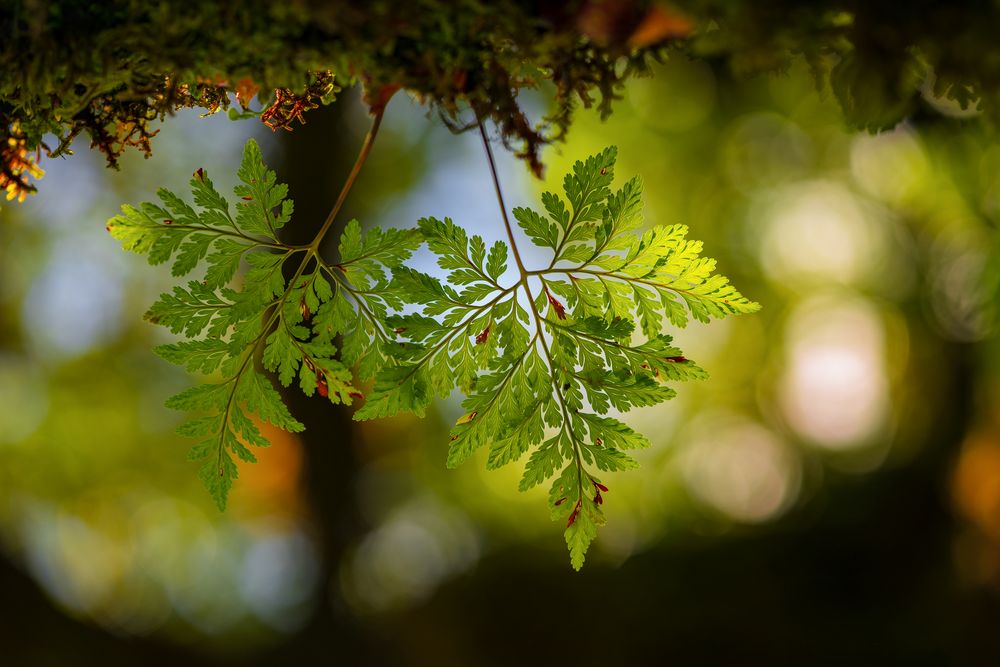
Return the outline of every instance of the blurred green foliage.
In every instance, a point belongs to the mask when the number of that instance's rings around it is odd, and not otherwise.
[[[214,173],[230,173],[246,127],[221,118],[167,123],[159,154],[113,175],[87,156],[47,167],[52,186],[21,207],[5,207],[0,228],[0,531],[4,550],[62,611],[89,627],[132,638],[100,645],[103,652],[150,656],[169,648],[190,661],[274,659],[281,651],[320,660],[331,651],[406,664],[498,664],[528,655],[552,660],[571,652],[579,662],[748,661],[839,663],[862,658],[885,662],[992,664],[1000,654],[993,638],[1000,581],[1000,431],[997,420],[996,268],[1000,149],[986,123],[947,116],[957,112],[926,87],[913,99],[914,119],[878,135],[846,130],[834,90],[816,87],[807,59],[793,61],[782,74],[735,80],[726,64],[674,57],[649,78],[633,81],[609,122],[582,114],[566,149],[545,154],[551,176],[560,176],[577,156],[619,144],[620,170],[645,176],[648,221],[687,224],[740,288],[765,306],[760,314],[706,327],[693,322],[676,342],[712,376],[664,406],[637,411],[635,425],[653,435],[654,447],[638,453],[642,468],[621,484],[583,576],[565,577],[563,555],[547,538],[548,520],[534,511],[544,494],[517,494],[517,469],[485,472],[486,453],[461,470],[444,470],[448,428],[463,411],[453,399],[438,405],[439,420],[395,419],[352,429],[326,405],[316,419],[316,440],[284,440],[268,450],[279,457],[254,468],[281,471],[238,486],[229,514],[218,516],[189,473],[160,401],[188,380],[147,353],[155,333],[139,321],[143,308],[170,279],[120,256],[102,226],[120,201],[148,198],[153,181],[187,174],[193,149]],[[356,194],[367,219],[405,227],[422,215],[452,215],[459,207],[486,237],[497,224],[488,171],[472,138],[426,129],[421,108],[399,100],[386,117],[396,139],[382,144]],[[340,474],[352,517],[340,551],[330,550],[323,481]],[[305,179],[289,179],[297,205],[337,181],[318,176],[331,156],[315,149]],[[514,206],[559,183],[534,183],[508,162],[503,172]],[[303,467],[301,460],[347,449],[355,468]],[[28,593],[0,610],[10,628],[29,616]],[[59,649],[10,639],[11,650],[26,660]],[[360,113],[345,111],[337,135],[357,138]],[[604,631],[579,635],[579,614],[598,617]],[[319,407],[303,401],[292,408],[303,420]],[[540,601],[557,598],[574,613],[559,613]],[[498,627],[519,627],[498,643]]]

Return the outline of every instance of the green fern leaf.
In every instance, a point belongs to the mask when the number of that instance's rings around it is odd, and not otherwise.
[[[335,262],[319,255],[323,232],[309,246],[286,246],[277,235],[294,211],[285,187],[264,164],[259,147],[251,140],[243,152],[234,208],[200,169],[191,181],[194,206],[167,190],[158,192],[160,203],[125,206],[108,227],[125,249],[144,254],[152,264],[170,262],[176,277],[204,268],[203,277],[160,296],[145,316],[184,338],[155,349],[163,359],[213,379],[169,398],[168,407],[199,413],[177,428],[179,434],[198,439],[188,457],[203,462],[199,475],[220,508],[224,508],[241,463],[256,461],[253,449],[269,445],[259,425],[263,421],[290,432],[303,430],[274,383],[345,405],[365,398],[354,419],[365,420],[410,413],[423,416],[435,397],[462,390],[464,414],[451,429],[446,464],[454,468],[483,450],[490,470],[524,459],[521,491],[551,480],[548,511],[562,524],[573,568],[580,569],[604,519],[602,508],[608,488],[596,475],[637,468],[629,451],[651,447],[651,441],[612,413],[656,405],[677,395],[667,383],[708,377],[704,370],[683,355],[662,328],[758,310],[721,275],[683,225],[642,227],[642,183],[637,177],[612,190],[617,149],[611,148],[576,164],[564,180],[562,196],[547,191],[541,197],[544,214],[522,206],[511,211],[524,234],[551,255],[547,267],[527,270],[516,246],[469,233],[451,219],[422,218],[415,229],[364,229],[356,219],[345,224]],[[407,259],[424,242],[444,275],[430,275],[406,265]],[[502,284],[513,256],[520,276],[509,285]],[[373,382],[366,398],[354,382]]]

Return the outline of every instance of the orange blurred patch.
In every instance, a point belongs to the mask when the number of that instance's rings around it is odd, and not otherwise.
[[[994,429],[970,435],[964,443],[952,477],[952,495],[955,508],[967,521],[966,528],[957,532],[953,545],[953,554],[958,574],[970,584],[988,587],[1000,593],[1000,431]]]
[[[694,25],[691,19],[674,8],[663,5],[654,5],[648,12],[629,38],[628,45],[633,48],[645,47],[672,38],[684,38],[690,36],[694,30]]]
[[[299,482],[303,457],[301,440],[295,435],[255,419],[254,423],[260,430],[262,435],[272,443],[270,447],[252,449],[259,460],[256,464],[239,464],[239,478],[233,487],[233,500],[245,506],[266,506],[269,512],[289,516],[300,514],[303,510],[302,488]]]
[[[1000,542],[1000,443],[995,438],[982,434],[969,436],[964,444],[952,479],[952,493],[956,509],[993,540]]]
[[[678,10],[666,4],[656,4],[646,10],[642,3],[632,0],[591,0],[582,4],[576,16],[576,24],[581,33],[600,44],[609,45],[626,45],[632,48],[649,46],[670,38],[688,37],[693,31],[693,22]]]

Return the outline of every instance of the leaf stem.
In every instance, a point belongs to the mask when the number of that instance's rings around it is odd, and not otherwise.
[[[332,209],[309,247],[310,255],[318,255],[319,246],[332,225],[344,204],[349,193],[353,187],[366,161],[375,141],[385,110],[385,105],[373,109],[373,119],[372,124],[366,136],[354,165],[344,184],[340,193]]]
[[[483,122],[479,119],[478,126],[487,157],[497,198],[511,249],[519,271],[522,283],[526,284],[528,273],[521,258],[508,215],[502,192],[494,157],[488,136]]]
[[[249,344],[246,356],[235,373],[226,383],[233,382],[233,386],[227,399],[220,434],[217,456],[217,465],[222,471],[222,458],[225,447],[225,435],[229,426],[230,414],[241,379],[255,355],[256,350],[270,332],[276,321],[282,319],[282,310],[289,295],[304,272],[311,259],[315,257],[319,263],[323,263],[319,254],[319,247],[340,211],[356,181],[373,145],[384,114],[384,105],[375,111],[372,125],[368,132],[354,165],[334,205],[323,224],[310,244],[301,248],[284,246],[296,250],[304,249],[306,251],[297,269],[257,337]],[[216,231],[220,234],[234,235],[221,230],[206,229],[206,231]]]
[[[581,451],[556,374],[556,367],[549,347],[541,326],[542,318],[536,306],[528,281],[528,276],[540,274],[544,272],[529,272],[524,266],[507,212],[492,149],[482,119],[478,125],[487,157],[494,186],[510,246],[520,274],[519,283],[514,287],[523,287],[535,320],[536,330],[536,338],[540,341],[550,370],[552,385],[564,419],[563,428],[568,431],[573,447],[578,479],[579,497],[584,498],[583,483],[584,470]]]
[[[581,451],[577,437],[573,427],[563,394],[557,377],[555,364],[547,341],[543,333],[541,324],[543,319],[539,313],[533,297],[526,281],[523,285],[529,301],[536,325],[536,336],[541,343],[550,369],[552,385],[564,419],[564,428],[568,431],[573,447],[577,469],[580,498],[583,499],[583,478],[584,470]]]
[[[688,294],[709,300],[711,296],[695,294],[692,290],[699,285],[689,282],[692,287],[684,288],[648,280],[641,277],[634,277],[610,271],[598,271],[577,267],[568,267],[566,268],[557,268],[545,271],[527,271],[529,276],[540,276],[545,273],[559,273],[567,275],[572,279],[576,279],[573,274],[578,273],[592,275],[603,281],[605,278],[614,279],[626,283],[636,283],[662,290],[668,290],[682,294]],[[714,300],[726,303],[724,299],[714,299]]]
[[[192,231],[196,233],[206,233],[249,241],[258,247],[266,247],[276,249],[304,249],[309,246],[297,246],[278,243],[274,243],[253,237],[238,231],[234,232],[205,225],[172,225],[167,228],[172,232],[175,230],[180,231]],[[155,228],[163,228],[158,223]]]
[[[375,332],[385,342],[392,342],[393,339],[385,332],[383,323],[381,319],[377,317],[367,305],[361,295],[372,294],[377,294],[374,292],[368,292],[355,289],[345,277],[334,270],[329,264],[320,259],[320,265],[321,269],[327,272],[338,290],[342,289],[347,292],[358,307],[367,317],[372,324]]]
[[[411,371],[405,376],[397,381],[400,385],[415,373],[425,363],[439,352],[459,334],[465,330],[469,324],[485,310],[494,306],[507,294],[517,289],[523,283],[518,283],[513,286],[502,291],[490,301],[472,308],[470,314],[432,347],[412,365]]]

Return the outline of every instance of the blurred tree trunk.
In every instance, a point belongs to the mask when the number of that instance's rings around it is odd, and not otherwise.
[[[356,491],[359,470],[357,429],[350,410],[332,404],[316,395],[310,398],[296,390],[283,393],[292,412],[307,428],[300,436],[303,446],[302,480],[321,557],[321,586],[315,615],[294,642],[294,651],[313,658],[323,645],[335,646],[339,655],[354,656],[364,652],[364,630],[351,614],[341,595],[339,581],[340,564],[348,547],[362,535],[366,526],[358,510]],[[310,113],[308,123],[280,136],[282,153],[277,159],[279,179],[289,184],[290,194],[295,203],[294,223],[282,230],[282,241],[294,244],[309,243],[327,217],[353,164],[362,140],[347,124],[349,116],[360,108],[358,94],[344,94],[337,104],[319,108]],[[334,248],[345,223],[353,217],[361,217],[365,195],[362,189],[355,187],[327,237],[327,252]],[[286,659],[291,645],[278,651]]]

